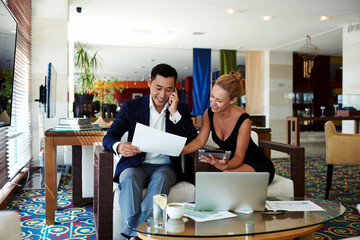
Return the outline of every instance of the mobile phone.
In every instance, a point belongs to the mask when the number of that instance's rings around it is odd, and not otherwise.
[[[229,160],[231,155],[231,151],[228,151],[220,149],[210,149],[212,150],[204,149],[200,149],[198,152],[198,162],[200,157],[200,156],[204,155],[208,157],[210,157],[209,154],[213,155],[215,158],[220,159],[224,159],[222,158],[226,157],[228,161]]]

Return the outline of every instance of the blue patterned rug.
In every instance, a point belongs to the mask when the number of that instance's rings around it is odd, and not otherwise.
[[[36,240],[41,239],[45,240],[50,239],[96,239],[95,232],[92,206],[80,207],[74,208],[72,205],[72,189],[71,174],[66,173],[62,175],[58,191],[58,210],[55,216],[55,220],[58,224],[51,226],[45,225],[45,203],[44,190],[24,190],[19,192],[12,200],[5,209],[18,211],[21,217],[22,239]],[[340,239],[349,237],[360,236],[360,216],[356,208],[356,204],[360,202],[360,166],[335,166],[334,169],[332,188],[329,199],[343,204],[347,209],[344,215],[324,225],[322,229],[316,232],[315,238],[327,240],[336,239]],[[305,185],[306,196],[310,198],[324,198],[325,191],[326,167],[324,156],[306,158],[306,187]],[[289,161],[287,158],[273,159],[277,174],[289,177]],[[59,168],[64,171],[65,168]]]
[[[18,193],[7,206],[5,210],[15,210],[19,212],[21,219],[22,239],[31,240],[70,239],[96,239],[92,206],[80,207],[74,208],[72,204],[72,187],[71,174],[65,172],[61,178],[58,190],[58,210],[55,214],[55,225],[46,225],[45,220],[45,190],[24,190]],[[58,170],[63,172],[65,171],[65,167],[59,167]]]

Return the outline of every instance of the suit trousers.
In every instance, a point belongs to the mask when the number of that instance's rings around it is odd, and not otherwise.
[[[121,234],[126,237],[131,236],[136,236],[136,233],[127,227],[126,223],[129,218],[137,212],[151,210],[153,207],[153,195],[162,193],[168,195],[172,186],[177,182],[177,174],[171,166],[170,164],[152,164],[144,163],[135,167],[130,167],[122,171],[119,177],[119,182],[120,196],[119,201],[122,219],[124,224],[124,227]],[[142,189],[147,188],[146,196],[143,200],[142,196]]]

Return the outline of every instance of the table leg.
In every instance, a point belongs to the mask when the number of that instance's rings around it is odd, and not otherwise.
[[[81,206],[82,202],[82,151],[82,147],[80,146],[72,146],[72,190],[73,190],[72,194],[73,206],[77,207]]]
[[[300,122],[297,118],[294,120],[295,126],[295,146],[300,146]]]
[[[55,213],[57,206],[57,175],[56,150],[56,146],[54,146],[54,139],[51,137],[45,137],[45,208],[46,224],[51,225],[55,225]]]
[[[292,121],[288,119],[286,121],[286,144],[291,144],[291,127]]]
[[[354,125],[355,123],[354,129],[354,133],[359,134],[359,120],[354,120]]]

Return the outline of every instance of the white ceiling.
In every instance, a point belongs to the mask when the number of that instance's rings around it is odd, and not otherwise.
[[[180,0],[69,0],[69,35],[70,41],[79,41],[87,43],[97,50],[103,61],[101,75],[110,76],[116,76],[121,79],[138,80],[148,76],[152,67],[158,63],[165,62],[173,66],[178,70],[180,79],[192,74],[192,48],[212,48],[212,70],[219,70],[219,49],[232,49],[238,51],[238,64],[244,64],[246,50],[256,50],[297,51],[305,42],[306,35],[311,35],[312,43],[320,48],[322,55],[342,56],[342,29],[349,24],[360,22],[360,0]],[[318,18],[324,15],[329,16],[330,20],[322,23]],[[273,16],[272,21],[264,21],[260,18],[265,15]],[[226,13],[227,8],[237,9],[238,13],[230,14]],[[82,7],[82,12],[77,14],[76,7]],[[204,35],[194,35],[193,32],[202,32]]]

